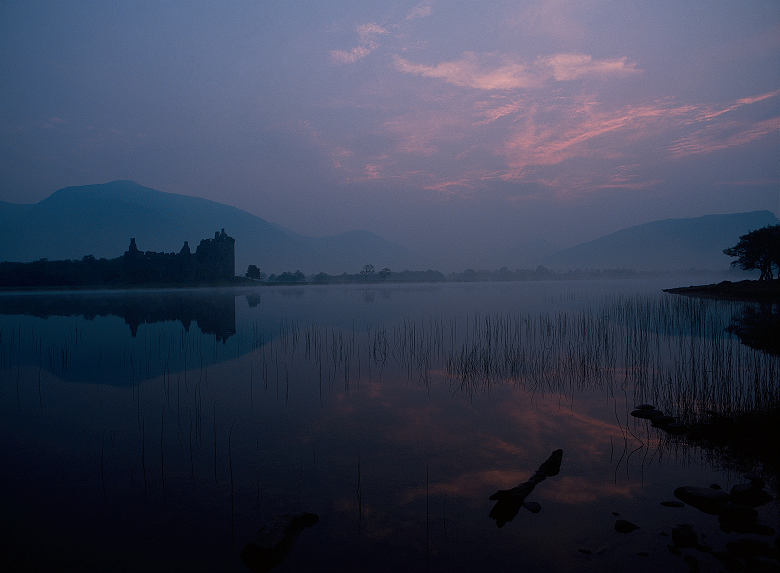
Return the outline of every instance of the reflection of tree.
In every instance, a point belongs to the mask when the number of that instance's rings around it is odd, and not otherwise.
[[[741,316],[733,316],[731,324],[727,327],[728,332],[736,334],[742,343],[752,348],[780,356],[780,304],[772,303],[764,303],[759,305],[746,304],[742,310]]]
[[[235,297],[234,293],[202,290],[189,292],[173,291],[155,293],[122,291],[94,293],[70,293],[66,295],[36,294],[12,296],[5,296],[0,299],[0,314],[21,314],[45,318],[51,316],[82,316],[87,319],[112,315],[122,317],[129,326],[134,338],[141,324],[169,321],[180,321],[188,332],[193,319],[204,334],[212,334],[223,343],[236,332],[235,311]]]

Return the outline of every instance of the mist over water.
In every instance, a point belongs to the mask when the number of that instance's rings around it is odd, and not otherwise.
[[[528,571],[595,571],[629,566],[641,572],[683,566],[659,532],[690,522],[716,547],[730,539],[712,518],[690,507],[670,509],[660,506],[679,485],[741,484],[741,472],[629,415],[636,404],[649,401],[676,416],[693,421],[704,406],[726,413],[760,409],[776,400],[780,358],[746,346],[725,329],[746,305],[677,297],[660,291],[675,284],[626,281],[427,284],[423,285],[270,287],[244,290],[0,295],[0,385],[4,555],[17,565],[55,569],[246,571],[237,554],[262,526],[281,514],[306,511],[320,515],[320,522],[302,532],[285,566],[289,570],[448,570],[465,571],[521,566]],[[528,500],[542,504],[538,515],[523,510],[500,530],[489,517],[491,493],[523,483],[558,447],[564,450],[560,473],[538,485]],[[641,527],[628,536],[614,532],[615,512]],[[777,529],[777,506],[761,508],[760,520]]]

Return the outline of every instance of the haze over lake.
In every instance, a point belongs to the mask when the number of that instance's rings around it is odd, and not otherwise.
[[[717,551],[737,534],[722,532],[716,518],[692,508],[661,507],[678,486],[719,484],[725,489],[744,481],[743,472],[709,450],[697,449],[629,414],[637,404],[650,402],[683,421],[693,421],[705,407],[727,414],[760,409],[778,395],[779,357],[748,347],[725,329],[755,304],[689,299],[660,291],[678,285],[665,281],[602,281],[303,286],[250,289],[4,294],[0,296],[0,435],[3,559],[22,569],[247,571],[238,554],[260,527],[282,514],[304,511],[319,514],[319,522],[302,532],[282,570],[395,571],[521,569],[528,571],[678,570],[686,564],[668,551],[666,533],[677,523],[691,523]],[[490,517],[492,493],[523,483],[555,449],[564,450],[560,473],[539,483],[528,499],[542,505],[539,514],[523,509],[501,529]],[[759,522],[778,529],[777,503],[759,508]],[[627,536],[614,531],[617,514],[641,527]],[[696,552],[703,566],[718,566],[709,555]]]

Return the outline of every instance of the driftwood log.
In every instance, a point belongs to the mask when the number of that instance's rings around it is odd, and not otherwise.
[[[240,556],[247,567],[252,573],[264,573],[282,563],[288,556],[300,532],[304,529],[317,523],[320,519],[316,514],[304,512],[282,515],[260,529],[254,539],[241,550]]]
[[[546,479],[559,473],[563,455],[562,448],[554,451],[529,480],[509,490],[499,490],[488,498],[497,502],[488,516],[495,520],[499,528],[516,516],[521,506],[525,504],[526,497],[532,492],[536,485]],[[539,505],[534,503],[534,508],[529,510],[537,513]]]

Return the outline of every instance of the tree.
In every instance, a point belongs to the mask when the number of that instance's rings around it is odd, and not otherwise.
[[[744,270],[760,270],[759,280],[772,280],[774,276],[774,267],[778,267],[778,278],[780,278],[780,224],[767,226],[750,232],[740,237],[739,242],[733,247],[724,249],[724,254],[738,259],[730,263],[733,267],[738,266]]]
[[[391,270],[389,268],[385,267],[379,273],[380,278],[384,280],[385,280],[390,277],[391,274]]]
[[[246,277],[255,280],[262,280],[263,274],[256,265],[249,265],[246,273],[245,274]]]
[[[363,267],[363,269],[360,273],[364,278],[367,281],[375,275],[375,269],[373,265],[372,264],[368,264]]]

